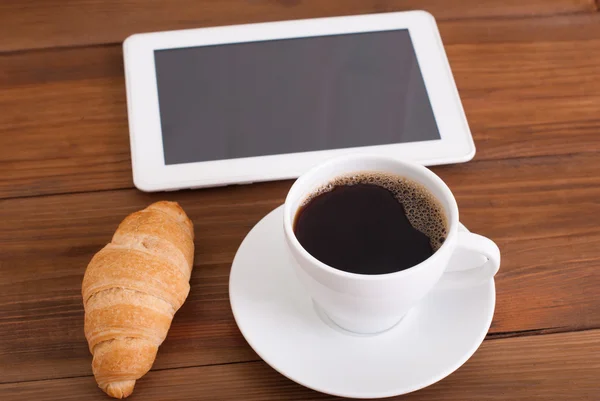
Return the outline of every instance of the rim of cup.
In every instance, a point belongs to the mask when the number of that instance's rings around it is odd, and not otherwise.
[[[440,257],[442,253],[448,249],[454,241],[458,230],[458,207],[452,192],[442,179],[426,167],[413,162],[405,161],[390,157],[374,155],[354,154],[334,158],[312,168],[297,179],[289,190],[284,203],[284,233],[296,250],[311,263],[332,274],[347,278],[373,281],[394,278],[402,276],[407,276],[423,269]],[[433,194],[441,203],[448,220],[448,234],[443,244],[429,257],[420,263],[403,270],[389,273],[372,275],[347,272],[330,266],[314,257],[300,244],[293,230],[293,220],[297,213],[297,208],[292,209],[292,203],[299,198],[291,196],[299,191],[299,187],[306,185],[307,181],[321,170],[334,165],[366,160],[371,161],[382,161],[399,165],[404,169],[416,171],[426,177],[443,194],[444,200]],[[354,171],[350,170],[346,173],[361,172],[379,172],[402,176],[402,173],[392,172],[374,169],[370,170],[358,170]],[[422,185],[431,193],[428,183],[412,178],[408,178]],[[345,174],[342,173],[331,177],[323,184]],[[312,192],[306,191],[299,197],[308,197]],[[316,190],[318,186],[311,190]]]

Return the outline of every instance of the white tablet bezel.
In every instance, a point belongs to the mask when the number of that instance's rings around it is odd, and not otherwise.
[[[329,158],[352,152],[387,155],[415,161],[428,165],[455,163],[468,161],[475,155],[475,147],[435,20],[429,13],[422,11],[402,12],[264,23],[139,34],[131,35],[123,44],[131,150],[134,182],[137,188],[147,191],[174,190],[283,179],[296,178],[311,167]],[[440,133],[441,139],[417,142],[284,154],[169,165],[165,165],[162,140],[154,56],[155,50],[292,38],[383,31],[408,28]]]

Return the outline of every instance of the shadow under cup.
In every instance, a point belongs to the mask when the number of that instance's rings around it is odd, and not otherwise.
[[[335,324],[348,331],[360,334],[373,334],[385,331],[397,324],[411,308],[415,306],[435,285],[445,270],[455,247],[458,225],[458,209],[452,193],[442,180],[425,167],[415,164],[377,156],[352,155],[336,159],[314,168],[299,178],[292,186],[287,196],[284,207],[284,231],[292,266],[297,276],[315,303]],[[321,187],[344,175],[375,173],[404,177],[421,185],[438,200],[447,219],[447,236],[443,244],[426,260],[410,268],[391,273],[370,275],[351,273],[334,268],[318,260],[305,250],[297,239],[293,229],[293,225],[296,214],[308,197]]]

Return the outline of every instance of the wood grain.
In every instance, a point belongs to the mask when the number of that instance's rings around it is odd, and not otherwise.
[[[92,255],[108,242],[119,222],[128,214],[159,197],[132,190],[124,191],[22,199],[0,202],[0,241],[3,245],[0,255],[0,295],[0,313],[0,377],[0,381],[11,381],[74,376],[90,373],[90,357],[83,333],[83,307],[81,299],[81,282],[84,271]],[[241,336],[233,320],[228,299],[228,276],[232,257],[243,236],[263,215],[282,202],[286,191],[284,183],[272,183],[243,188],[239,187],[181,193],[170,199],[179,199],[195,223],[196,245],[195,267],[191,282],[192,290],[187,301],[177,314],[169,334],[169,341],[162,346],[155,366],[165,368],[252,360],[256,358]]]
[[[531,18],[527,17],[499,18],[486,18],[466,20],[451,20],[439,21],[438,24],[444,44],[461,44],[507,43],[546,42],[584,40],[596,39],[600,38],[600,27],[597,21],[599,17],[598,13],[584,13],[580,14],[559,15]],[[577,26],[582,29],[573,29]]]
[[[180,0],[167,1],[113,0],[102,1],[86,0],[71,2],[56,0],[3,0],[0,5],[0,52],[28,49],[101,44],[120,42],[133,33],[268,21],[421,9],[427,10],[440,19],[521,16],[535,16],[595,11],[594,0],[454,0],[449,1],[429,0],[348,0],[343,1],[317,0],[282,0],[276,1],[214,0],[210,1]]]
[[[447,50],[478,150],[476,160],[483,160],[599,151],[600,107],[600,62],[600,13],[593,18],[578,16],[507,20],[490,28],[487,21],[473,20],[457,25],[451,22],[441,24],[442,32],[448,32]],[[0,139],[0,168],[11,173],[0,177],[0,198],[124,188],[132,188],[124,83],[120,45],[93,48],[56,50],[0,55]],[[560,26],[561,38],[552,35],[552,25]],[[510,37],[515,30],[524,41]],[[583,31],[590,40],[580,40]],[[507,36],[507,42],[498,41]]]
[[[470,360],[456,372],[432,386],[414,393],[389,399],[412,401],[420,400],[439,401],[490,400],[519,400],[548,401],[561,400],[594,401],[600,393],[600,330],[486,341]],[[138,382],[132,399],[154,400],[175,399],[180,401],[193,400],[238,400],[243,396],[244,400],[335,400],[339,399],[304,388],[279,374],[262,362],[252,362],[240,364],[190,368],[150,372]],[[58,393],[63,400],[107,400],[106,396],[97,388],[91,376],[37,382],[0,385],[0,398],[8,400],[55,400]]]
[[[175,319],[155,365],[157,369],[246,361],[257,358],[239,334],[230,312],[227,287],[230,264],[237,248],[248,230],[269,211],[283,202],[290,181],[163,194],[147,194],[132,190],[5,200],[0,203],[0,241],[3,245],[0,262],[0,382],[68,377],[89,373],[90,356],[83,335],[83,313],[80,295],[80,287],[84,269],[94,253],[107,243],[120,220],[127,214],[159,199],[179,200],[196,225],[196,256],[190,297]],[[531,330],[569,331],[600,327],[600,244],[600,232],[597,217],[600,213],[600,165],[597,152],[572,155],[484,161],[433,169],[454,189],[461,210],[461,220],[472,230],[495,239],[503,252],[503,264],[497,279],[498,302],[491,332],[496,335],[512,335]]]
[[[196,224],[196,257],[189,299],[176,316],[152,371],[140,381],[132,399],[223,400],[338,400],[304,388],[268,368],[247,344],[234,323],[227,296],[230,263],[243,237],[262,216],[282,203],[291,181],[147,195],[132,188],[122,57],[120,43],[130,33],[240,23],[426,8],[436,16],[478,149],[476,160],[467,164],[433,168],[454,190],[461,212],[461,219],[470,229],[496,240],[504,258],[497,279],[497,307],[488,339],[468,363],[444,381],[396,400],[597,400],[600,393],[600,228],[597,223],[600,212],[600,14],[595,0],[203,0],[101,0],[5,0],[0,3],[0,172],[0,278],[0,400],[107,399],[91,378],[91,359],[83,333],[83,309],[80,295],[83,272],[92,255],[108,242],[121,218],[159,199],[179,200]]]

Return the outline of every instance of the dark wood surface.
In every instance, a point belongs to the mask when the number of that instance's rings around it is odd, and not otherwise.
[[[486,341],[472,358],[459,370],[442,381],[420,391],[396,398],[403,401],[427,400],[432,401],[479,400],[501,401],[512,400],[563,400],[596,401],[598,397],[598,374],[600,370],[600,330]],[[201,399],[222,400],[278,401],[283,400],[309,401],[314,400],[341,400],[305,388],[287,379],[260,361],[175,369],[154,370],[138,382],[132,400],[164,400],[193,401]],[[5,384],[2,388],[5,399],[54,400],[59,396],[61,400],[108,400],[106,396],[99,391],[88,376],[52,380]]]
[[[451,64],[477,146],[476,160],[539,156],[599,151],[597,133],[600,128],[598,109],[600,102],[600,13],[534,18],[511,18],[496,20],[441,21],[440,26]],[[11,170],[10,176],[0,181],[0,197],[17,197],[134,187],[132,183],[121,45],[46,50],[0,54],[0,132],[1,170]]]
[[[190,296],[176,317],[152,371],[137,384],[133,399],[234,400],[332,399],[291,382],[265,365],[246,343],[233,321],[228,300],[228,278],[231,261],[243,237],[262,216],[282,203],[291,181],[147,195],[132,186],[120,40],[135,32],[248,22],[424,8],[436,16],[477,146],[477,157],[467,164],[432,168],[450,185],[458,200],[462,221],[471,229],[494,239],[502,249],[503,263],[497,278],[497,307],[490,333],[481,348],[461,369],[437,384],[400,399],[413,400],[597,400],[600,396],[600,78],[600,15],[594,0],[446,1],[427,0],[367,1],[267,0],[91,1],[0,1],[0,323],[0,400],[108,399],[95,386],[90,367],[91,358],[83,334],[83,309],[80,296],[81,280],[89,259],[107,242],[124,216],[158,199],[178,200],[196,223],[196,256]]]
[[[45,0],[3,0],[0,5],[0,51],[102,44],[120,42],[132,33],[268,21],[422,9],[429,11],[439,19],[454,19],[521,16],[540,16],[597,11],[595,0],[335,0],[170,0],[81,0],[77,1]]]

